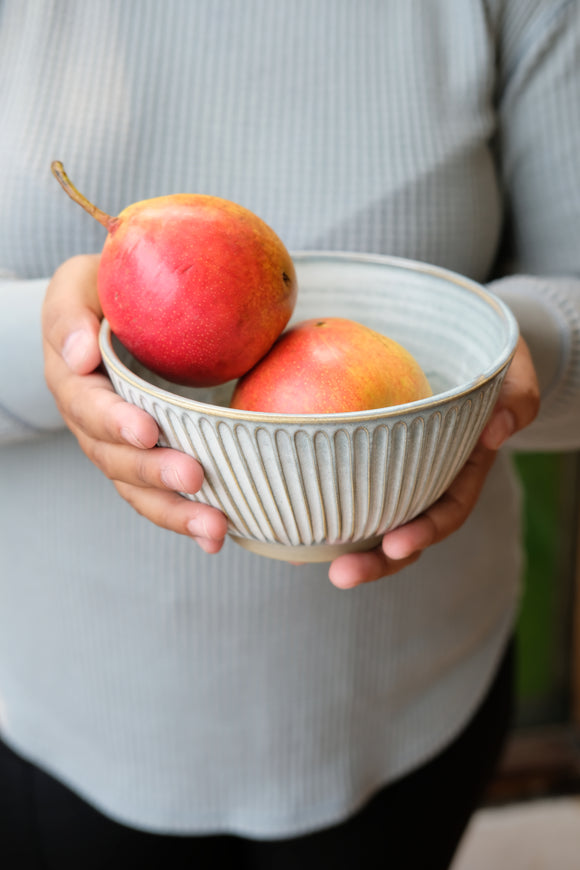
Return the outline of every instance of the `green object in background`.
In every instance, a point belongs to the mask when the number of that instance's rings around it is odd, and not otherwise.
[[[574,512],[569,509],[575,500],[577,459],[572,454],[518,454],[513,458],[525,492],[525,543],[527,556],[522,607],[517,628],[518,666],[517,689],[519,716],[523,724],[538,724],[557,721],[565,717],[568,703],[566,682],[570,648],[571,557],[574,532]]]

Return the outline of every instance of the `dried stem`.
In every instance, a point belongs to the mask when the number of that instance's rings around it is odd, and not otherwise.
[[[73,201],[78,204],[110,232],[118,225],[118,219],[107,214],[93,204],[82,194],[78,190],[72,183],[65,172],[63,165],[60,161],[52,161],[51,168],[53,174],[63,189]]]

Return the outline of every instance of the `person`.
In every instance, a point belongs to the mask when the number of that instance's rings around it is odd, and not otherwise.
[[[447,867],[497,758],[510,722],[513,631],[518,609],[522,560],[521,497],[510,459],[510,449],[574,450],[580,447],[580,6],[576,0],[405,0],[277,0],[124,1],[4,0],[0,6],[1,221],[0,474],[2,489],[0,568],[0,847],[6,867],[190,866],[218,861],[231,867]],[[111,215],[138,199],[178,192],[208,193],[238,202],[265,219],[291,251],[319,249],[383,253],[434,263],[488,284],[514,310],[523,335],[492,417],[468,462],[446,494],[423,515],[388,534],[374,551],[301,567],[253,555],[227,540],[225,516],[178,494],[198,491],[204,471],[194,459],[157,445],[155,421],[115,395],[99,364],[96,273],[105,231],[66,198],[49,172],[53,159],[61,159],[78,187]]]

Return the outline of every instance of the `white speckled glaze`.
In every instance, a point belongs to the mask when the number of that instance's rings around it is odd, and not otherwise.
[[[243,546],[264,556],[295,561],[327,561],[341,553],[375,547],[382,534],[421,513],[445,491],[471,452],[491,412],[517,342],[518,326],[508,307],[481,286],[452,272],[425,264],[382,256],[328,252],[294,253],[300,291],[293,321],[312,317],[341,316],[362,322],[402,343],[416,357],[429,378],[434,394],[430,399],[389,408],[343,414],[290,416],[238,411],[227,407],[233,384],[207,389],[192,389],[171,384],[140,366],[112,335],[106,320],[99,335],[104,363],[116,391],[128,401],[145,409],[158,421],[162,435],[160,442],[197,457],[206,472],[202,490],[191,498],[218,507],[228,516],[231,537]]]

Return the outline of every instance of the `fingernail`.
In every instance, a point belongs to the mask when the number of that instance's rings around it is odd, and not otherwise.
[[[213,542],[222,540],[222,537],[217,537],[209,533],[205,520],[197,518],[191,520],[187,523],[187,527],[189,534],[198,539],[204,539],[209,542],[213,541]]]
[[[78,330],[71,333],[67,338],[63,346],[62,353],[63,358],[68,367],[74,371],[82,366],[92,348],[93,341],[92,336],[83,330]]]
[[[208,540],[221,540],[221,536],[217,537],[208,531],[208,526],[205,518],[202,518],[203,537],[204,537]]]
[[[397,546],[396,541],[393,545],[392,541],[385,544],[383,544],[383,552],[388,558],[394,561],[401,561],[410,558],[420,551],[420,548],[401,545]]]
[[[194,537],[200,537],[199,524],[198,520],[189,520],[186,525],[188,533]]]
[[[184,492],[185,488],[177,470],[174,466],[165,466],[161,472],[161,477],[163,484],[173,491]]]
[[[127,427],[123,427],[120,431],[121,436],[126,442],[132,446],[137,447],[142,449],[146,449],[146,445],[139,439],[133,430]]]
[[[487,438],[486,437],[487,445],[492,449],[497,450],[504,444],[515,431],[516,427],[516,421],[512,412],[508,408],[500,410],[488,427]]]

